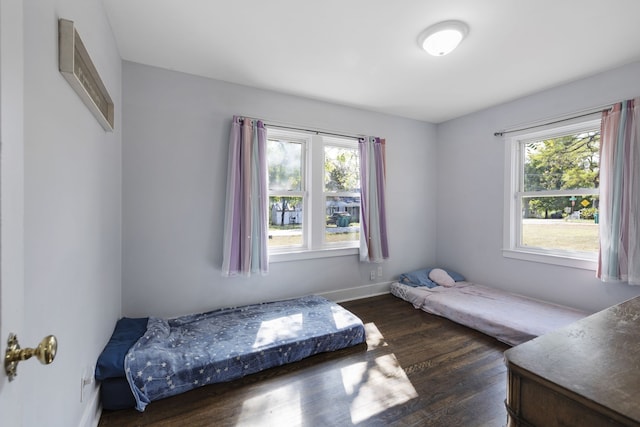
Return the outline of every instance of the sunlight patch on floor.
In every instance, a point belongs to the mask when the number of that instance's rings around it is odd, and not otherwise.
[[[365,329],[366,338],[368,351],[370,351],[380,347],[388,346],[382,334],[374,323],[368,323],[364,325]]]
[[[248,399],[243,402],[241,413],[237,421],[236,426],[246,425],[247,426],[264,425],[277,426],[289,426],[302,425],[302,415],[299,388],[299,384],[293,384],[278,388]]]
[[[271,344],[275,342],[298,337],[303,327],[303,318],[302,314],[296,314],[294,315],[286,316],[267,321],[263,321],[256,337],[253,347],[258,348]]]
[[[350,409],[352,422],[356,424],[384,411],[418,397],[418,394],[393,354],[382,356],[371,361],[353,364],[341,370],[344,389],[351,401]]]

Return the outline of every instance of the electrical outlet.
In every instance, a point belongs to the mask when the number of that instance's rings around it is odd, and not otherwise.
[[[383,270],[381,265],[380,264],[377,268],[377,274],[378,278],[381,278],[383,274]]]
[[[81,387],[80,394],[80,402],[83,403],[85,399],[88,395],[89,390],[85,390],[87,386],[88,386],[94,383],[94,370],[95,370],[94,366],[86,366],[81,375],[80,382]]]
[[[376,274],[375,270],[371,270],[370,273],[370,280],[373,281],[376,279]]]

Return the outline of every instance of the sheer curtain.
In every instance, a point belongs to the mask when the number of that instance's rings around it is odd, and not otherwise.
[[[598,268],[596,275],[603,281],[621,281],[640,286],[640,111],[640,97],[614,105],[611,111],[603,112],[601,131],[600,168],[600,248]]]
[[[389,257],[386,220],[385,195],[386,164],[385,155],[385,140],[377,137],[359,138],[360,168],[361,192],[361,215],[360,250],[360,260],[367,262],[381,262]]]
[[[267,189],[266,131],[262,121],[234,116],[230,136],[224,238],[222,274],[226,276],[250,275],[258,272],[265,275],[268,271],[268,262],[267,239],[268,234],[267,215],[268,194]]]

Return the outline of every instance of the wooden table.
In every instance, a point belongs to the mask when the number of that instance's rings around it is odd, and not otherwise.
[[[597,313],[554,332],[542,336],[506,351],[505,360],[508,370],[508,389],[506,402],[509,426],[599,426],[640,426],[640,296]]]

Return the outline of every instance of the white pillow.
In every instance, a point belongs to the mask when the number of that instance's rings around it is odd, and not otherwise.
[[[434,268],[429,274],[429,279],[441,286],[450,287],[454,286],[455,282],[453,278],[444,270],[438,268]]]

